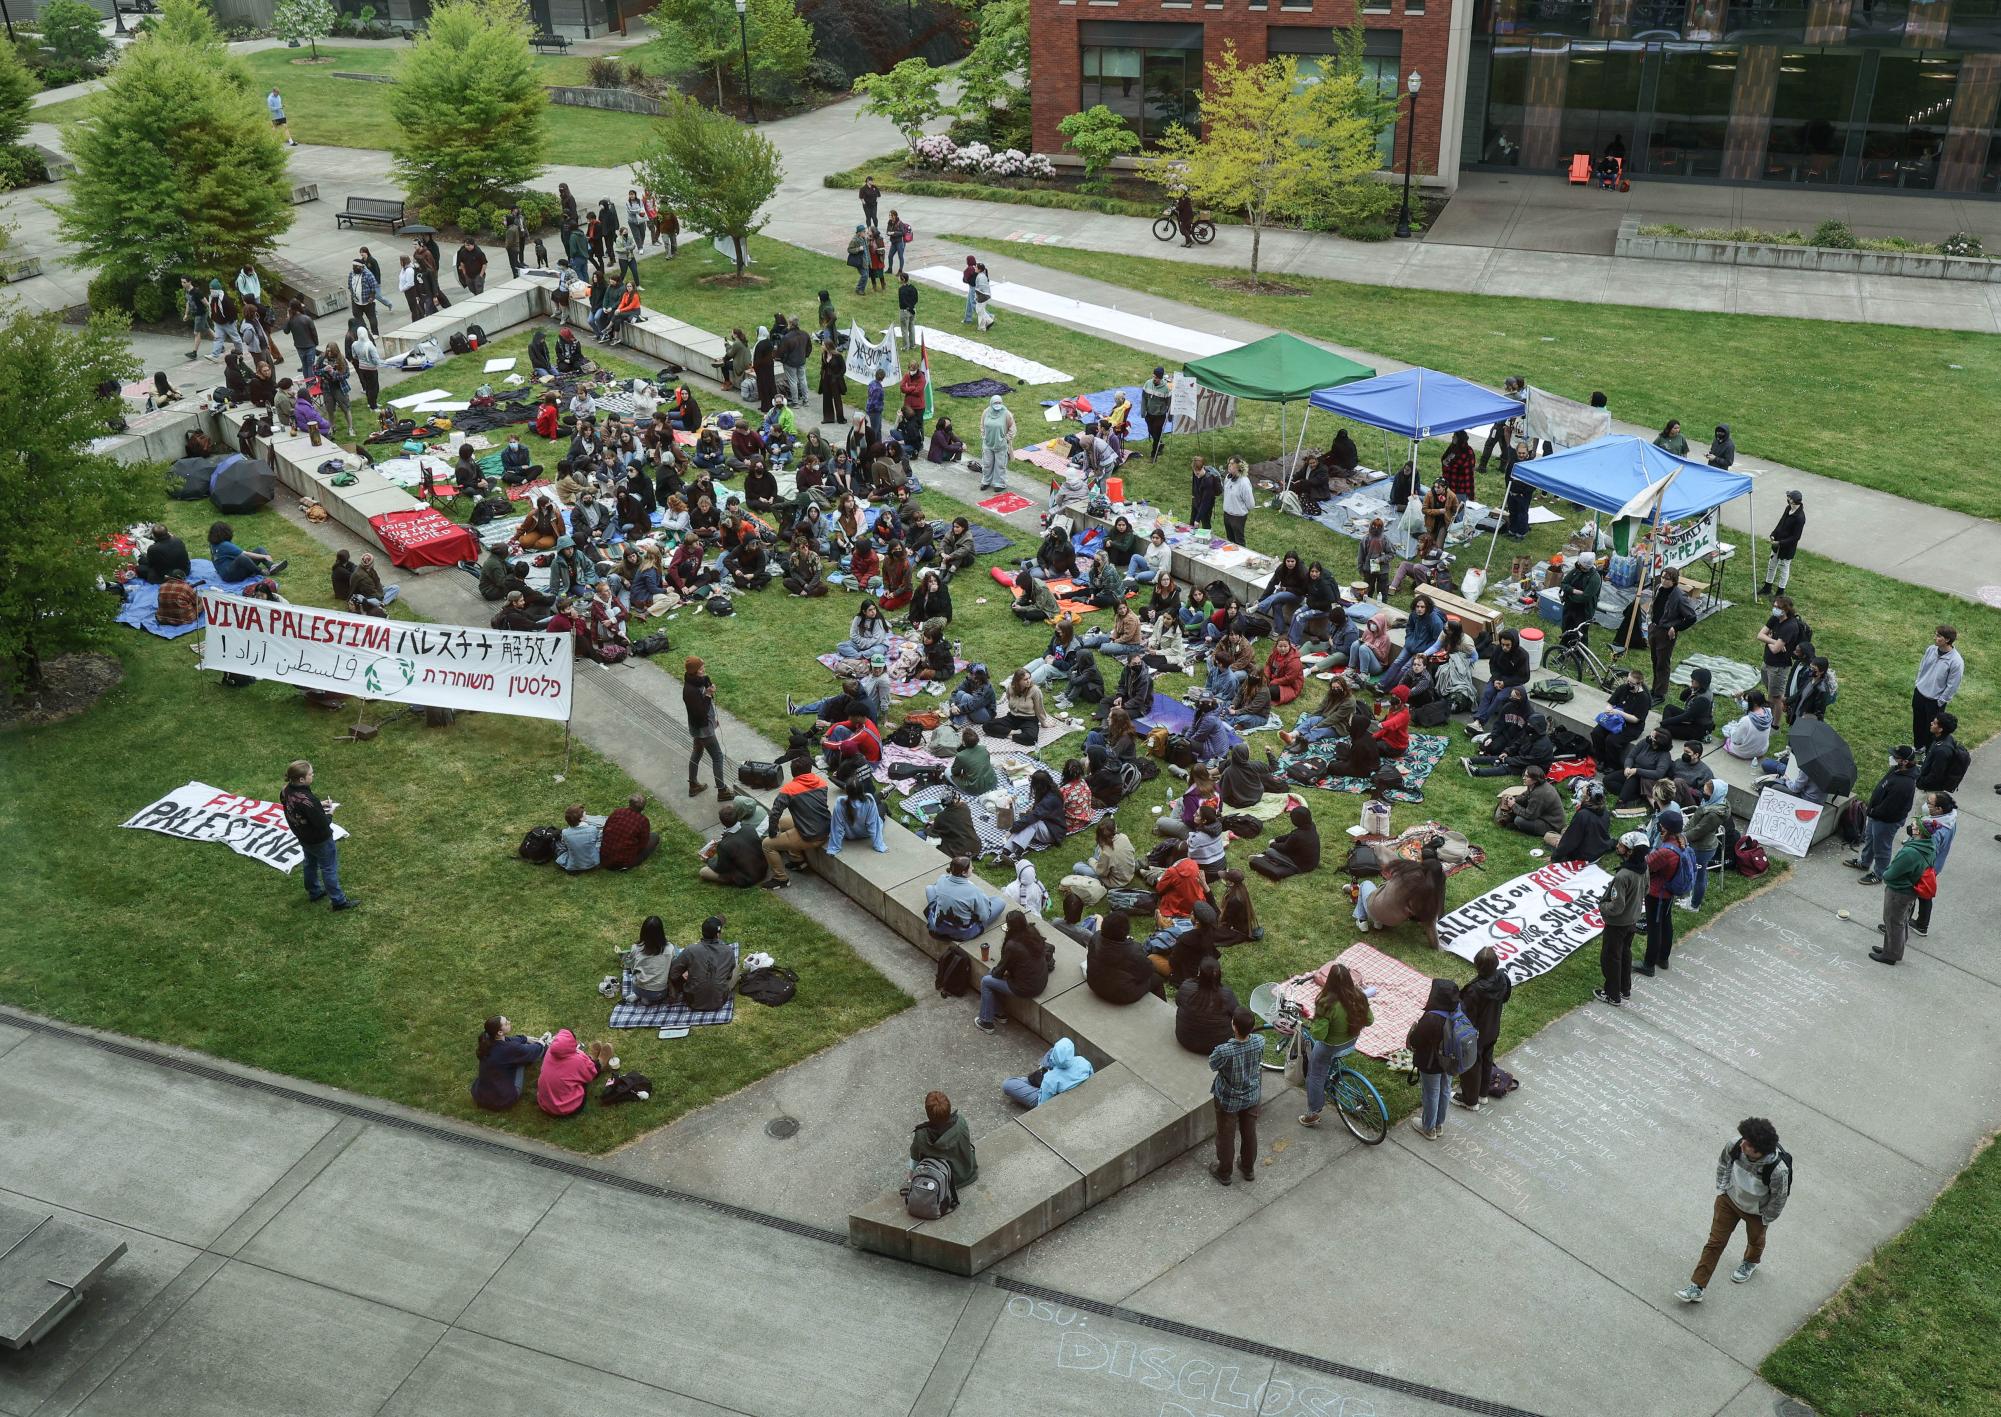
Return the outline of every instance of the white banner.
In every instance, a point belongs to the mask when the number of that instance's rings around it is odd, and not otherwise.
[[[1171,431],[1176,434],[1200,433],[1235,425],[1236,397],[1204,388],[1194,377],[1183,373],[1175,373],[1171,379],[1170,408]]]
[[[201,667],[369,699],[564,720],[571,712],[574,640],[572,635],[428,625],[248,599],[206,590],[201,596],[209,627],[202,646]]]
[[[154,831],[190,841],[222,843],[237,853],[289,874],[303,859],[303,849],[292,832],[279,803],[236,795],[202,782],[190,782],[138,812],[121,827]],[[335,824],[332,829],[335,841],[347,837],[346,829]]]
[[[1661,526],[1658,549],[1654,545],[1651,526],[1646,523],[1647,532],[1635,549],[1637,554],[1652,554],[1652,575],[1670,567],[1679,568],[1687,566],[1715,552],[1720,544],[1718,511],[1714,508],[1701,517]]]
[[[871,342],[857,323],[850,321],[850,343],[846,356],[849,377],[865,385],[875,371],[880,370],[885,385],[894,386],[903,377],[898,357],[897,332],[893,329],[885,330],[879,341]],[[885,409],[895,406],[895,400],[886,400]]]
[[[1773,788],[1766,788],[1760,794],[1746,834],[1770,850],[1778,851],[1803,860],[1812,846],[1815,829],[1824,809],[1819,805]]]
[[[1530,438],[1551,443],[1558,448],[1576,447],[1611,432],[1611,419],[1608,409],[1595,408],[1530,386],[1525,391],[1524,433]]]
[[[1610,874],[1594,863],[1552,863],[1474,898],[1438,920],[1437,933],[1442,947],[1469,961],[1485,946],[1494,947],[1512,983],[1519,984],[1556,966],[1573,951],[1602,932],[1603,921],[1595,905],[1600,893],[1612,882]]]

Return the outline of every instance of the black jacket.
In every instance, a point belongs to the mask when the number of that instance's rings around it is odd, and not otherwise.
[[[1087,952],[1086,981],[1092,992],[1109,1003],[1123,1005],[1136,1002],[1159,984],[1159,976],[1139,941],[1129,939],[1113,943],[1098,935],[1089,944]]]
[[[763,880],[767,870],[767,863],[758,840],[753,834],[733,829],[723,833],[719,839],[714,868],[727,885],[752,887]]]
[[[898,286],[898,306],[900,310],[915,311],[918,303],[918,289],[913,282]]]
[[[961,798],[954,798],[943,807],[928,828],[928,833],[946,855],[977,858],[984,848],[973,824],[969,808]]]
[[[1613,842],[1609,828],[1609,818],[1605,810],[1580,806],[1573,813],[1557,845],[1551,853],[1551,860],[1560,862],[1577,861],[1596,862],[1612,850]]]
[[[1869,798],[1867,809],[1867,819],[1882,822],[1900,822],[1909,814],[1913,805],[1917,783],[1915,771],[1911,769],[1893,769],[1882,777]]]
[[[1232,1016],[1239,1005],[1236,995],[1225,985],[1213,991],[1199,988],[1192,980],[1179,986],[1176,996],[1175,1034],[1177,1043],[1185,1049],[1206,1057],[1215,1047],[1233,1037]]]
[[[1512,986],[1505,971],[1497,970],[1493,975],[1477,977],[1461,989],[1461,1007],[1478,1032],[1482,1045],[1490,1045],[1498,1038],[1503,1007],[1511,996]]]
[[[287,821],[298,841],[305,845],[319,845],[332,838],[332,822],[321,801],[307,784],[291,784],[282,789],[280,801]]]
[[[1788,508],[1782,513],[1770,536],[1774,553],[1782,559],[1791,559],[1795,554],[1802,536],[1806,519],[1803,508]]]
[[[992,971],[995,977],[1005,980],[1015,996],[1025,998],[1036,998],[1047,985],[1054,962],[1053,945],[1039,936],[1023,939],[1010,935],[1004,939],[1000,960]]]

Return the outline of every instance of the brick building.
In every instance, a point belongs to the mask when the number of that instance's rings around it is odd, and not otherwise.
[[[1335,32],[1355,23],[1358,2],[1367,33],[1366,60],[1385,88],[1403,94],[1404,80],[1413,69],[1422,76],[1415,131],[1415,168],[1419,181],[1453,185],[1460,165],[1472,0],[1031,0],[1032,102],[1034,149],[1063,161],[1065,153],[1057,125],[1066,115],[1101,103],[1123,115],[1149,146],[1171,121],[1197,122],[1204,65],[1220,61],[1226,43],[1233,43],[1241,61],[1256,63],[1279,54],[1296,54],[1306,75],[1335,47]],[[1403,171],[1407,121],[1403,118],[1382,140],[1384,166]],[[1400,113],[1408,114],[1409,98],[1402,96]]]

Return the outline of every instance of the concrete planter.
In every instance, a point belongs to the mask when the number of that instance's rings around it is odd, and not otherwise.
[[[1621,222],[1615,243],[1615,255],[1637,258],[1842,274],[1899,276],[2001,284],[2001,259],[1899,253],[1696,239],[1686,237],[1639,235],[1639,218],[1629,216]]]
[[[6,283],[15,283],[41,274],[41,263],[38,257],[30,257],[7,260],[0,264],[0,278]]]

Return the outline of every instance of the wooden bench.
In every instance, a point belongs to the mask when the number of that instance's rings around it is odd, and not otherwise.
[[[86,1289],[128,1251],[126,1243],[89,1228],[56,1218],[49,1212],[0,1203],[0,1345],[20,1351],[42,1338],[82,1303]]]
[[[531,39],[532,46],[539,53],[567,53],[571,47],[570,39],[559,34],[535,34]]]
[[[355,196],[347,197],[345,208],[336,214],[337,227],[380,226],[393,231],[406,224],[406,202],[402,200]]]

